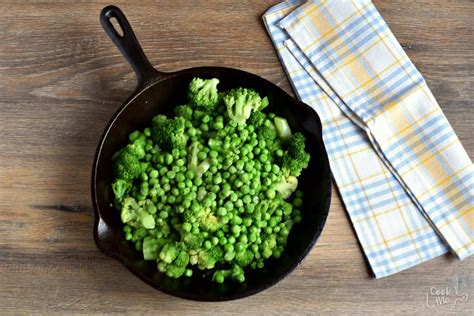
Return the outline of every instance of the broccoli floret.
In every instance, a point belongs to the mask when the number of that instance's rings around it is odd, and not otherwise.
[[[173,262],[174,265],[181,267],[186,267],[189,262],[189,255],[186,251],[182,250],[181,250],[176,258]]]
[[[265,125],[263,126],[262,126],[257,130],[257,134],[258,138],[265,141],[267,145],[275,141],[277,137],[277,133],[275,129],[271,126],[267,126]]]
[[[177,148],[184,148],[187,142],[188,137],[185,133],[185,118],[179,117],[172,119],[168,119],[163,115],[158,115],[154,117],[152,122],[151,135],[154,141],[159,145],[161,149],[170,151]]]
[[[240,124],[244,124],[249,117],[253,111],[258,111],[262,109],[268,105],[268,99],[265,97],[262,99],[258,93],[254,89],[240,88],[230,90],[224,97],[223,100],[227,108],[227,113],[230,119]]]
[[[159,253],[158,264],[158,270],[161,272],[166,273],[167,276],[174,278],[179,278],[184,273],[189,262],[190,257],[187,251],[182,248],[179,244],[172,242],[166,242]]]
[[[284,199],[286,199],[291,196],[291,195],[296,189],[298,185],[298,181],[296,177],[292,176],[286,176],[288,177],[283,177],[281,181],[275,185],[275,190],[280,193],[281,197]]]
[[[134,227],[142,227],[148,229],[153,229],[155,226],[155,222],[154,217],[143,208],[139,205],[133,197],[126,197],[123,201],[121,205],[121,218],[122,222]]]
[[[175,264],[171,264],[166,266],[166,273],[168,277],[177,278],[179,278],[185,271],[186,270],[185,267],[181,266],[173,265]]]
[[[286,142],[290,141],[292,133],[291,134],[291,129],[286,119],[281,117],[275,117],[274,120],[274,124],[278,133],[279,138],[284,142]]]
[[[203,229],[208,231],[213,232],[219,229],[222,225],[222,223],[218,217],[213,214],[212,213],[210,208],[206,208],[203,213],[200,217],[200,225]]]
[[[138,177],[143,171],[143,166],[140,161],[145,155],[145,151],[141,143],[141,142],[136,141],[132,144],[129,144],[124,148],[116,153],[112,158],[114,171],[117,179],[132,180]]]
[[[301,174],[302,170],[308,167],[310,156],[305,150],[305,137],[300,133],[295,133],[292,137],[287,150],[283,158],[282,168],[287,175],[298,176]]]
[[[272,199],[268,201],[268,206],[266,212],[271,215],[274,212],[281,207],[281,206],[284,202],[284,200],[281,194],[279,195],[277,195]]]
[[[180,252],[179,248],[172,242],[165,244],[159,254],[159,256],[160,260],[168,264],[171,264],[178,256]]]
[[[252,251],[250,250],[247,250],[239,252],[235,255],[235,259],[237,263],[237,264],[243,267],[250,265],[254,258],[254,255]]]
[[[222,248],[218,246],[215,246],[215,247],[208,250],[202,249],[198,251],[197,252],[197,253],[191,256],[193,259],[190,258],[190,263],[195,262],[200,269],[210,269],[214,268],[216,263],[222,260],[224,256],[224,252]]]
[[[204,237],[200,234],[193,234],[192,232],[184,230],[182,224],[178,224],[174,225],[175,228],[179,233],[181,237],[180,241],[185,244],[185,246],[189,249],[197,249],[201,247],[204,241]],[[191,224],[189,220],[195,220],[195,218],[190,218],[192,217],[187,216],[188,212],[186,212],[184,217],[186,218],[187,225]]]
[[[261,246],[262,248],[262,254],[265,259],[269,258],[272,255],[273,251],[277,244],[276,237],[277,236],[273,234],[269,236],[263,241],[263,242]]]
[[[176,116],[182,117],[190,121],[193,119],[193,110],[190,105],[179,105],[175,107],[174,112]]]
[[[257,129],[257,135],[259,139],[260,140],[264,140],[266,145],[265,146],[270,152],[272,155],[276,153],[277,150],[281,149],[281,142],[279,138],[277,137],[277,133],[273,125],[273,124],[268,121],[268,124],[265,124],[261,126]]]
[[[121,201],[122,199],[129,190],[131,186],[131,183],[128,181],[121,179],[117,179],[112,185],[112,189],[114,193],[116,201]]]
[[[244,270],[238,265],[233,265],[231,269],[227,270],[217,270],[213,275],[213,280],[217,282],[218,283],[223,283],[225,279],[226,278],[230,278],[240,283],[244,282],[245,281],[245,277]]]
[[[217,78],[209,79],[194,78],[190,83],[189,87],[188,98],[190,102],[198,109],[209,114],[215,110],[219,100],[219,94],[217,88],[219,81]]]
[[[159,257],[160,252],[163,247],[167,242],[166,239],[162,238],[158,238],[156,239],[150,236],[147,236],[143,241],[143,245],[142,249],[144,258],[146,260],[157,260]]]
[[[253,125],[256,128],[262,126],[266,118],[266,115],[262,112],[258,111],[254,111],[250,116],[247,122],[249,125]]]
[[[185,233],[182,237],[182,241],[185,243],[188,248],[193,249],[197,249],[201,247],[204,241],[204,239],[201,234],[199,234]]]
[[[200,178],[210,167],[211,166],[210,161],[206,159],[199,163],[198,154],[202,148],[201,144],[197,142],[195,142],[190,146],[191,152],[188,161],[188,169],[192,170],[196,175],[196,176]]]
[[[194,201],[189,209],[184,212],[183,217],[186,222],[199,224],[202,229],[213,232],[220,228],[223,225],[219,218],[214,215],[209,207],[202,206],[198,202]]]

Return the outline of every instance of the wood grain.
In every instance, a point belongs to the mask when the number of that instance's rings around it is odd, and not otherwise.
[[[101,254],[93,243],[89,183],[94,151],[103,128],[116,109],[134,88],[135,80],[131,70],[99,25],[98,14],[108,1],[0,1],[0,313],[136,313],[221,314],[225,313],[272,314],[304,314],[459,313],[472,314],[474,310],[474,262],[472,258],[459,262],[449,254],[390,277],[374,280],[370,274],[349,221],[336,194],[332,202],[330,215],[321,239],[301,266],[282,282],[258,295],[238,301],[222,303],[198,303],[174,298],[156,291],[134,277],[115,261]],[[227,1],[122,1],[115,1],[126,13],[152,63],[161,71],[172,71],[193,66],[216,65],[240,68],[261,75],[291,92],[288,82],[261,22],[260,15],[276,1],[257,0]],[[470,1],[379,1],[374,2],[417,67],[421,71],[470,156],[474,156],[473,126],[474,122],[474,62],[474,3]],[[426,294],[433,288],[455,287],[470,296],[467,303],[431,308],[425,306]]]

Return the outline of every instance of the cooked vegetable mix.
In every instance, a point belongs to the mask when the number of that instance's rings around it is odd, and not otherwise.
[[[228,278],[242,283],[245,279],[244,268],[263,268],[266,259],[280,257],[293,224],[301,221],[302,192],[297,190],[298,184],[297,178],[308,165],[310,157],[305,150],[305,137],[300,133],[292,133],[286,119],[261,112],[269,102],[252,89],[238,88],[225,92],[217,91],[218,79],[194,78],[189,85],[188,104],[177,106],[174,111],[176,116],[171,119],[161,114],[154,117],[149,128],[129,134],[129,144],[117,152],[112,158],[115,177],[112,187],[115,197],[115,206],[120,212],[125,239],[134,242],[136,249],[143,252],[144,260],[156,260],[158,270],[173,278],[190,277],[195,269],[215,269],[212,280],[221,284]]]

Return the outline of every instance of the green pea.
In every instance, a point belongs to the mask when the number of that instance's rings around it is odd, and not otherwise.
[[[246,247],[244,243],[242,243],[240,242],[236,244],[235,249],[237,252],[241,252],[245,250]]]
[[[243,206],[244,205],[242,200],[241,199],[237,199],[234,204],[237,208],[242,208]]]
[[[234,206],[232,202],[231,201],[227,201],[224,205],[225,208],[229,211],[233,210]]]
[[[201,152],[198,152],[197,156],[199,160],[205,160],[207,157],[207,153],[203,151],[199,151]]]
[[[149,174],[150,178],[156,178],[160,175],[159,174],[158,170],[152,169],[154,170],[151,170]]]
[[[236,225],[233,225],[232,228],[232,233],[237,236],[240,234],[241,230],[240,226]]]
[[[252,200],[250,196],[249,195],[245,195],[243,198],[243,202],[246,204],[250,204]]]
[[[164,176],[168,171],[169,170],[165,167],[161,167],[159,171],[160,175]]]
[[[191,137],[196,136],[197,132],[197,130],[195,128],[191,127],[187,130],[187,134]]]
[[[219,238],[219,244],[223,246],[223,245],[227,244],[227,240],[226,237],[223,236]]]
[[[227,239],[227,242],[230,244],[234,244],[236,242],[236,238],[235,237],[231,235],[231,237],[230,235]]]
[[[223,246],[223,247],[226,252],[233,252],[234,250],[234,246],[232,244],[228,243]]]
[[[182,225],[183,230],[187,232],[190,232],[192,228],[192,224],[188,222],[184,222]]]
[[[243,169],[245,164],[244,161],[240,160],[238,160],[235,165],[235,166],[238,170],[242,170]]]
[[[233,252],[227,252],[224,256],[224,260],[228,261],[232,261],[234,259],[235,255],[235,253]]]
[[[218,273],[216,272],[213,277],[214,280],[218,283],[222,284],[224,281],[224,275],[220,273]]]
[[[173,161],[173,155],[167,153],[166,155],[165,153],[164,160],[167,165],[171,165]]]
[[[242,218],[237,215],[235,215],[232,219],[232,223],[236,225],[240,225],[242,222]]]
[[[223,207],[220,207],[217,211],[217,215],[221,216],[221,217],[226,215],[227,213],[227,209]]]
[[[300,197],[296,197],[293,201],[293,205],[296,207],[301,207],[303,203],[302,199]]]

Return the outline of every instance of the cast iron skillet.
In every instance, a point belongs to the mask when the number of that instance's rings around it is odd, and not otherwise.
[[[188,299],[206,301],[218,301],[236,299],[251,295],[263,290],[278,282],[295,269],[311,249],[320,235],[328,213],[331,193],[331,177],[327,155],[322,141],[320,120],[317,114],[305,104],[294,99],[277,86],[266,80],[253,74],[235,69],[219,67],[198,67],[171,73],[163,73],[155,70],[145,56],[127,20],[121,10],[113,6],[108,6],[101,11],[100,20],[103,28],[131,65],[137,75],[138,83],[136,90],[132,95],[118,110],[107,125],[98,145],[92,172],[92,198],[95,218],[94,229],[94,237],[97,247],[106,254],[116,259],[139,278],[155,288],[172,295]],[[311,155],[310,165],[300,178],[300,186],[305,195],[302,211],[303,222],[295,225],[289,236],[285,251],[280,259],[270,259],[263,269],[246,271],[246,281],[241,284],[230,282],[221,285],[211,282],[210,273],[196,270],[191,278],[172,279],[158,271],[155,262],[142,260],[142,253],[135,251],[133,244],[124,239],[118,211],[111,207],[113,200],[113,193],[110,185],[113,179],[110,160],[113,154],[127,143],[129,132],[147,126],[153,116],[159,113],[171,113],[174,106],[186,102],[185,92],[192,77],[210,78],[215,77],[220,79],[219,90],[224,90],[241,86],[253,88],[263,95],[268,97],[270,102],[268,110],[287,118],[293,131],[302,131],[307,138],[307,149]],[[124,36],[119,35],[109,20],[116,17]]]

